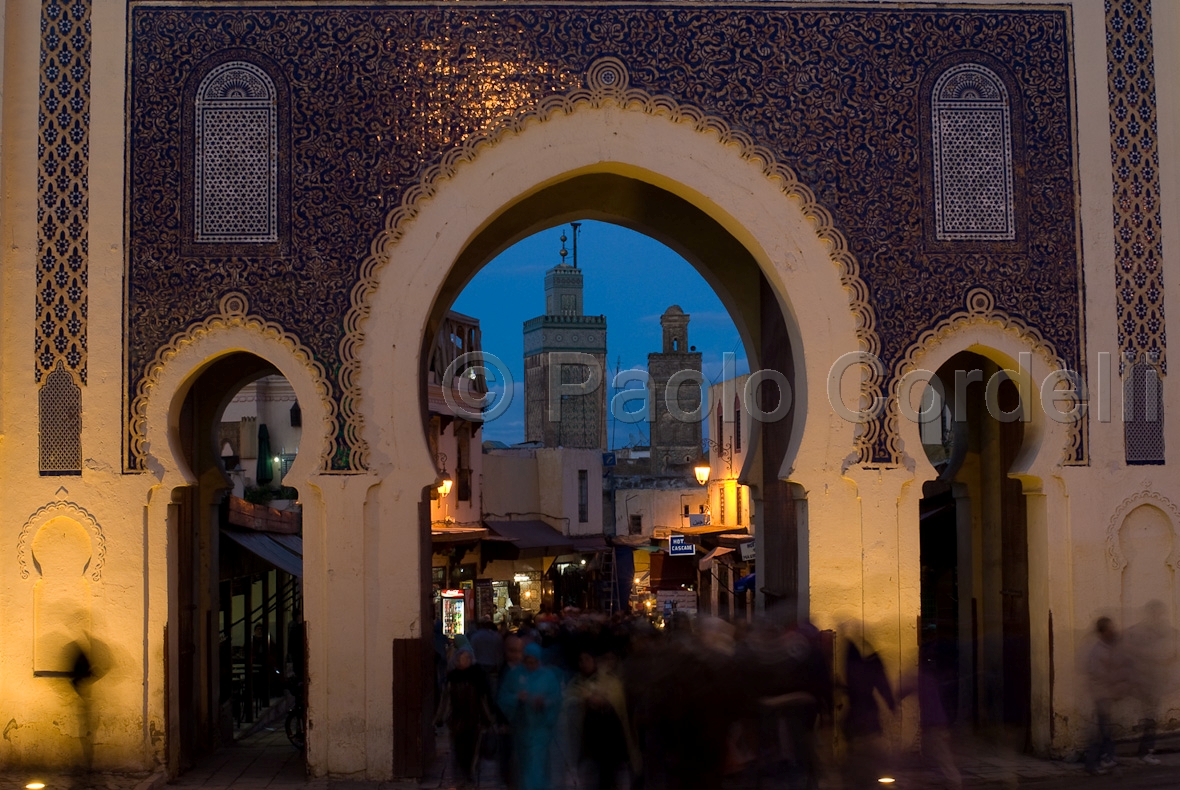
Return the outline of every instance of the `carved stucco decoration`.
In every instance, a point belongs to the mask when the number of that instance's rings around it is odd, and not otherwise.
[[[1165,562],[1173,570],[1180,570],[1180,545],[1176,538],[1176,529],[1180,521],[1180,510],[1171,500],[1152,489],[1152,481],[1144,480],[1141,490],[1125,498],[1117,507],[1108,524],[1106,538],[1106,554],[1111,569],[1117,572],[1123,571],[1128,564],[1120,545],[1119,534],[1128,515],[1137,508],[1143,505],[1150,505],[1162,511],[1169,519],[1169,525],[1173,538],[1171,551]]]
[[[330,397],[326,371],[298,338],[276,323],[250,313],[248,298],[242,293],[229,293],[220,300],[219,311],[202,322],[175,336],[158,351],[144,378],[140,381],[131,408],[131,442],[130,455],[135,470],[146,469],[146,427],[148,399],[158,385],[166,365],[188,346],[218,331],[230,328],[244,328],[283,345],[305,368],[313,380],[326,418],[326,430],[318,456],[323,467],[328,468],[332,442],[339,428],[335,403]]]
[[[1038,331],[1019,318],[996,308],[994,296],[986,289],[976,288],[967,293],[964,309],[953,314],[925,332],[910,346],[895,368],[890,380],[890,396],[887,402],[886,423],[890,441],[890,449],[896,459],[904,458],[904,450],[898,427],[901,417],[898,406],[898,393],[902,378],[910,372],[921,369],[923,360],[932,350],[952,335],[971,325],[987,325],[999,328],[1012,336],[1030,351],[1039,354],[1049,370],[1063,370],[1068,367],[1050,342]],[[1072,423],[1070,446],[1063,448],[1059,463],[1066,464],[1073,458],[1082,439],[1084,419]]]
[[[26,520],[20,531],[17,544],[17,559],[21,579],[29,579],[34,572],[31,544],[39,529],[51,520],[61,517],[72,519],[84,528],[92,540],[93,550],[90,561],[85,570],[85,577],[94,582],[101,581],[106,552],[106,544],[104,532],[93,515],[80,505],[64,499],[59,499],[41,507]]]
[[[523,131],[528,125],[584,110],[613,106],[624,110],[667,118],[674,123],[691,125],[696,132],[715,137],[721,145],[736,147],[741,157],[760,166],[764,175],[778,186],[782,193],[796,201],[826,246],[848,297],[860,350],[879,355],[881,346],[875,330],[875,316],[867,284],[861,279],[858,262],[841,231],[835,225],[831,213],[817,202],[814,192],[799,181],[792,168],[778,161],[771,150],[757,144],[749,134],[731,128],[725,121],[667,96],[656,96],[642,90],[628,88],[629,76],[625,65],[614,56],[596,60],[587,71],[585,88],[545,99],[537,107],[502,121],[486,133],[471,137],[425,171],[418,185],[407,191],[400,206],[390,213],[386,226],[370,246],[372,251],[361,266],[359,282],[352,292],[352,307],[345,318],[346,336],[340,347],[342,360],[339,382],[345,395],[342,413],[345,435],[355,443],[362,466],[367,466],[368,450],[362,439],[362,415],[350,405],[359,402],[360,349],[364,342],[363,325],[368,318],[381,271],[390,258],[392,248],[400,241],[409,222],[417,216],[420,202],[430,198],[467,163],[508,136]],[[881,381],[871,378],[863,383],[863,396],[872,398],[881,393]],[[858,438],[858,446],[867,449],[875,435],[871,430]]]

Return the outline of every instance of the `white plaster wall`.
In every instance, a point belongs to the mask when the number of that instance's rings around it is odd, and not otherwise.
[[[527,455],[493,452],[485,454],[483,460],[483,512],[501,517],[509,513],[540,513],[541,509],[536,455],[530,450]]]
[[[683,516],[683,507],[688,504],[691,514],[699,513],[699,505],[708,504],[708,494],[704,488],[679,490],[637,489],[621,489],[616,492],[616,535],[629,535],[629,515],[641,515],[643,520],[643,534],[650,537],[655,529],[664,530],[689,526],[688,520]]]
[[[568,535],[580,535],[601,534],[603,521],[602,506],[602,462],[601,451],[595,450],[560,448],[541,448],[536,451],[539,498],[541,512],[557,519],[557,525]],[[586,470],[588,499],[587,518],[583,523],[579,518],[579,473]]]

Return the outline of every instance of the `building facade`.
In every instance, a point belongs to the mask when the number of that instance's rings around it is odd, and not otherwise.
[[[179,771],[215,730],[213,654],[192,647],[219,610],[217,580],[198,572],[217,544],[207,505],[226,486],[214,441],[225,405],[246,381],[277,370],[291,384],[303,412],[300,450],[282,482],[298,491],[303,516],[310,773],[375,780],[422,774],[429,715],[418,678],[428,640],[431,494],[438,473],[425,386],[429,351],[456,293],[497,252],[528,233],[582,216],[616,221],[669,243],[698,266],[733,315],[758,380],[750,389],[760,414],[746,473],[755,512],[759,600],[875,646],[894,679],[917,666],[922,617],[964,644],[959,697],[978,721],[1021,727],[1039,753],[1069,754],[1088,738],[1094,721],[1077,661],[1100,614],[1129,625],[1156,599],[1173,628],[1179,615],[1180,480],[1168,471],[1180,442],[1180,391],[1168,381],[1165,308],[1180,256],[1180,92],[1180,5],[1160,1],[682,4],[470,3],[466,5],[10,0],[3,10],[0,307],[0,530],[13,548],[0,563],[0,701],[10,717],[0,765]],[[957,418],[936,466],[913,415],[935,373]],[[92,721],[60,675],[70,644],[90,651],[110,669],[91,685]],[[895,744],[912,744],[919,712],[913,703],[886,722]],[[1177,720],[1180,698],[1169,697],[1161,720]],[[924,540],[939,562],[924,571]]]

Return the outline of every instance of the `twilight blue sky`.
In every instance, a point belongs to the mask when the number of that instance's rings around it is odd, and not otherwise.
[[[584,221],[579,234],[578,265],[584,272],[584,313],[606,315],[608,331],[608,385],[612,385],[616,370],[646,369],[647,353],[661,351],[660,315],[674,303],[690,314],[689,343],[703,353],[703,371],[708,382],[720,381],[723,352],[736,353],[736,372],[726,370],[728,377],[748,372],[748,360],[734,323],[713,290],[687,261],[665,246],[644,235],[608,223]],[[511,443],[524,441],[523,354],[523,322],[544,312],[543,273],[560,262],[561,234],[572,235],[568,225],[542,231],[509,248],[481,270],[459,296],[452,309],[480,319],[484,351],[501,358],[513,378],[516,393],[503,415],[484,424],[484,438]],[[646,424],[608,423],[608,441],[617,448],[647,436]],[[504,386],[494,383],[490,388],[502,396]],[[608,402],[616,390],[608,389]]]

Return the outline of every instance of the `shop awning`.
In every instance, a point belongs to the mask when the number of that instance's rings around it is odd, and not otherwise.
[[[303,577],[302,555],[296,553],[278,541],[276,537],[296,537],[294,536],[275,536],[260,532],[250,532],[221,529],[221,535],[228,538],[238,545],[274,567],[297,577]]]
[[[707,547],[722,545],[722,538],[730,538],[742,529],[733,525],[710,525],[697,527],[672,527],[672,534],[685,536],[686,541],[698,546]]]
[[[607,544],[603,535],[591,535],[589,536],[571,536],[569,539],[577,552],[583,553],[605,551],[610,548]]]
[[[438,527],[431,530],[432,543],[450,543],[473,542],[481,540],[487,536],[489,530],[481,528],[455,527]]]
[[[675,527],[671,528],[671,533],[689,536],[694,536],[730,532],[735,530],[734,525],[706,525],[697,527]]]
[[[497,536],[509,540],[522,557],[557,556],[564,554],[577,553],[572,539],[563,535],[543,521],[537,520],[507,520],[484,522],[489,531]]]
[[[698,566],[700,570],[705,571],[711,568],[715,559],[728,554],[733,553],[734,549],[721,547],[717,547],[712,549],[699,561]]]
[[[298,535],[278,534],[272,534],[269,536],[278,543],[302,558],[303,554],[303,548],[302,537]]]

